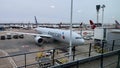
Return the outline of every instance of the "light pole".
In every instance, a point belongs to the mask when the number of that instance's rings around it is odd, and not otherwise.
[[[71,0],[71,5],[70,18],[70,39],[69,43],[70,41],[69,46],[69,62],[73,61],[72,60],[72,54],[73,56],[72,51],[72,23],[73,11],[73,0]]]
[[[104,15],[104,11],[105,5],[104,4],[101,6],[102,10],[102,27],[103,27]]]
[[[99,15],[100,5],[96,5],[97,15],[97,23],[99,23]]]

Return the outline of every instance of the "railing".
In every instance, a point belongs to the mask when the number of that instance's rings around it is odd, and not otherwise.
[[[57,49],[61,49],[63,48],[58,48],[41,51],[29,52],[27,52],[19,54],[15,54],[7,56],[1,56],[0,59],[2,59],[12,57],[14,59],[18,58],[21,60],[15,60],[15,62],[19,62],[21,63],[17,64],[17,68],[28,68],[32,66],[33,67],[37,67],[35,66],[39,67],[42,66],[40,67],[45,67],[40,65],[44,62],[42,62],[36,61],[35,58],[35,54],[41,52],[46,52],[52,50],[54,51],[52,52],[50,60],[45,61],[47,62],[51,62],[51,64],[49,64],[49,66],[47,66],[47,63],[46,66],[47,67],[51,67],[55,68],[59,67],[60,68],[68,67],[72,67],[72,66],[76,68],[78,68],[82,65],[81,64],[85,63],[89,63],[88,64],[96,60],[99,60],[96,62],[98,62],[97,66],[100,68],[106,68],[112,65],[115,65],[116,68],[119,68],[120,67],[119,63],[120,59],[120,50],[118,49],[119,50],[114,50],[115,44],[114,46],[115,41],[113,41],[112,50],[105,53],[103,51],[104,48],[105,50],[104,45],[104,41],[102,44],[102,48],[101,46],[102,50],[101,51],[103,52],[99,53],[97,54],[99,55],[90,55],[96,50],[92,49],[93,45],[93,43],[90,43],[89,46],[87,45],[84,46],[88,46],[88,50],[89,51],[80,53],[79,50],[73,49],[73,55],[67,55],[67,56],[65,55],[61,57],[56,57],[56,53],[55,55]],[[73,56],[73,62],[67,62],[63,64],[59,64],[59,65],[56,64],[57,60],[64,58],[70,58],[68,57]],[[115,55],[115,60],[114,62],[110,62],[106,64],[103,62],[105,62],[104,60],[108,58],[106,57],[109,57],[110,56],[114,57]],[[79,59],[77,58],[76,60],[77,55],[78,56],[83,54],[87,54],[86,57],[86,58]],[[68,47],[62,47],[65,49],[70,48]],[[59,54],[63,54],[64,53],[59,52]],[[30,59],[34,60],[32,62],[31,61],[28,60],[32,60]],[[78,47],[80,46],[75,46]],[[30,64],[29,62],[30,62],[31,62]]]

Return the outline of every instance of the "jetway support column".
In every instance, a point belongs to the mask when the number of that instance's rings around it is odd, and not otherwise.
[[[103,68],[103,55],[104,45],[105,41],[103,39],[102,42],[102,48],[101,59],[100,68]]]
[[[117,67],[115,68],[120,68],[120,53],[119,51],[118,58]]]

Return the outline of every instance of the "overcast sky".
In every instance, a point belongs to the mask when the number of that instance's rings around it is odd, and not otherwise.
[[[34,16],[36,16],[38,20],[39,23],[43,22],[50,23],[69,22],[68,23],[70,22],[70,4],[71,0],[0,0],[0,22],[30,22],[34,22]],[[119,9],[120,4],[120,0],[72,0],[74,1],[73,18],[73,22],[81,22],[88,23],[90,19],[96,22],[96,16],[97,18],[96,9],[96,5],[98,4],[103,5],[104,3],[106,7],[104,9],[104,23],[114,23],[114,20],[116,20],[120,21],[120,7]],[[102,13],[102,9],[100,9],[99,18],[100,23],[101,21]]]

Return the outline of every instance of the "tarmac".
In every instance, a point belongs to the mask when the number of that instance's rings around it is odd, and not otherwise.
[[[0,40],[0,49],[4,51],[9,55],[22,53],[29,52],[39,51],[51,49],[56,48],[63,47],[67,46],[66,47],[70,44],[67,44],[59,42],[53,42],[55,43],[51,42],[47,42],[45,43],[41,46],[36,45],[34,39],[34,37],[28,35],[24,35],[24,38],[22,39],[12,39]],[[4,59],[0,59],[0,62],[3,62],[1,63],[0,64],[0,68],[14,68],[11,66],[23,66],[25,64],[24,59],[24,55],[20,56],[16,56],[11,58],[15,63],[15,64],[12,63],[11,65],[11,62],[7,62],[11,60]],[[87,45],[79,46],[76,48],[76,52],[79,53],[83,53],[82,55],[78,56],[76,56],[75,60],[82,59],[89,56],[87,55],[89,54],[85,54],[84,52],[88,52],[89,48],[89,44]],[[36,62],[35,60],[36,54],[37,53],[35,53],[27,55],[27,62],[25,63],[30,64]],[[31,30],[26,30],[18,29],[20,30],[14,29],[12,29],[12,31],[27,32],[32,33],[36,33],[35,31]],[[0,56],[5,56],[4,53],[0,52]],[[7,32],[3,33],[5,32],[0,32],[1,35],[7,34],[5,33]],[[95,52],[93,53],[92,54],[92,55],[96,55],[99,54]],[[93,42],[91,41],[87,41],[86,43]],[[35,67],[33,66],[31,67],[29,68],[31,68]],[[4,62],[1,61],[5,60],[4,61]],[[3,67],[6,66],[8,67]],[[10,28],[9,30],[11,30]]]
[[[36,45],[35,40],[34,42],[34,37],[32,36],[26,35],[25,34],[23,39],[10,39],[0,40],[0,49],[5,52],[9,54],[7,55],[19,54],[27,52],[41,51],[60,47],[67,45],[66,44],[60,43],[59,42],[55,43],[51,42],[47,42],[45,43],[41,46]],[[15,56],[17,57],[12,57],[12,58],[16,64],[17,66],[21,66],[24,65],[24,56]],[[2,59],[1,58],[0,62],[4,60],[5,61],[7,61],[2,64],[1,62],[0,64],[0,68],[12,68],[11,62],[8,62],[10,60]],[[33,54],[28,57],[26,57],[33,60],[27,60],[27,64],[31,63],[36,62],[35,60],[36,54]],[[26,32],[31,33],[37,33],[32,30],[21,30],[23,29],[18,30],[16,29],[12,29],[12,31]],[[7,35],[7,32],[0,32],[0,35],[4,36],[2,35]],[[3,52],[0,52],[0,56],[6,56],[1,53]],[[6,66],[8,67],[2,67],[7,65],[5,64],[8,64],[9,63],[9,65]],[[9,31],[11,30],[10,28]]]
[[[11,63],[10,64],[10,59],[6,58],[2,58],[1,60],[0,58],[0,68],[7,68],[5,67],[9,68],[12,68],[13,67]],[[1,49],[0,52],[0,56],[7,56],[5,54]]]

